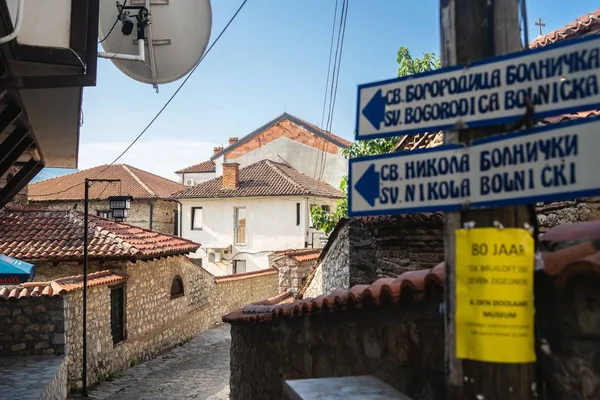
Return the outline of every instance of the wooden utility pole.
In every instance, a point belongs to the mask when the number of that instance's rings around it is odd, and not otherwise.
[[[456,285],[455,274],[455,231],[462,228],[464,222],[474,222],[478,228],[492,227],[494,221],[498,221],[505,227],[524,227],[525,223],[532,224],[535,217],[535,210],[529,206],[512,206],[491,209],[446,213],[445,230],[446,290],[446,362],[447,394],[449,399],[506,400],[528,400],[536,398],[534,364],[497,364],[456,359],[455,320],[454,322]],[[443,66],[449,66],[458,64],[467,65],[472,61],[521,50],[518,0],[440,0],[441,52]],[[503,126],[475,129],[461,129],[457,131],[445,133],[444,143],[468,142],[474,139],[505,132],[507,128]]]

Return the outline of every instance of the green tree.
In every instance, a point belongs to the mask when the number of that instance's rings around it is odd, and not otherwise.
[[[311,215],[315,228],[322,231],[327,235],[334,229],[340,219],[347,217],[348,202],[347,195],[347,185],[348,187],[347,175],[341,180],[340,189],[345,195],[343,199],[339,200],[334,210],[330,213],[317,206],[311,209]],[[425,53],[422,58],[413,58],[407,47],[401,47],[398,51],[397,58],[398,66],[398,77],[407,76],[439,69],[441,65],[440,60],[434,53]],[[393,138],[373,139],[354,142],[351,146],[342,151],[343,156],[348,159],[363,156],[387,153],[392,151],[399,139],[395,137]]]

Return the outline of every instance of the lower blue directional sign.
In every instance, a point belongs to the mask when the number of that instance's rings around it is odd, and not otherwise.
[[[600,118],[568,122],[509,134],[499,135],[473,142],[469,148],[458,145],[441,146],[433,149],[410,151],[351,159],[349,167],[349,216],[360,216],[459,210],[465,208],[474,208],[533,203],[541,201],[555,201],[600,194],[600,158],[597,153],[600,148]]]

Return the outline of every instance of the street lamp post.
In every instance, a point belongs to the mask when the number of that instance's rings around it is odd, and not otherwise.
[[[84,205],[84,227],[83,250],[83,301],[82,332],[83,338],[82,375],[83,393],[86,398],[88,394],[87,391],[87,285],[88,263],[88,245],[89,240],[88,236],[89,230],[88,225],[89,203],[89,188],[91,183],[98,182],[120,182],[120,179],[91,179],[85,178]]]

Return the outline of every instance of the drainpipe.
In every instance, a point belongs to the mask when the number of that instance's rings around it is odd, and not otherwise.
[[[153,230],[153,212],[154,206],[152,201],[151,201],[148,203],[149,207],[149,229],[152,230]]]

